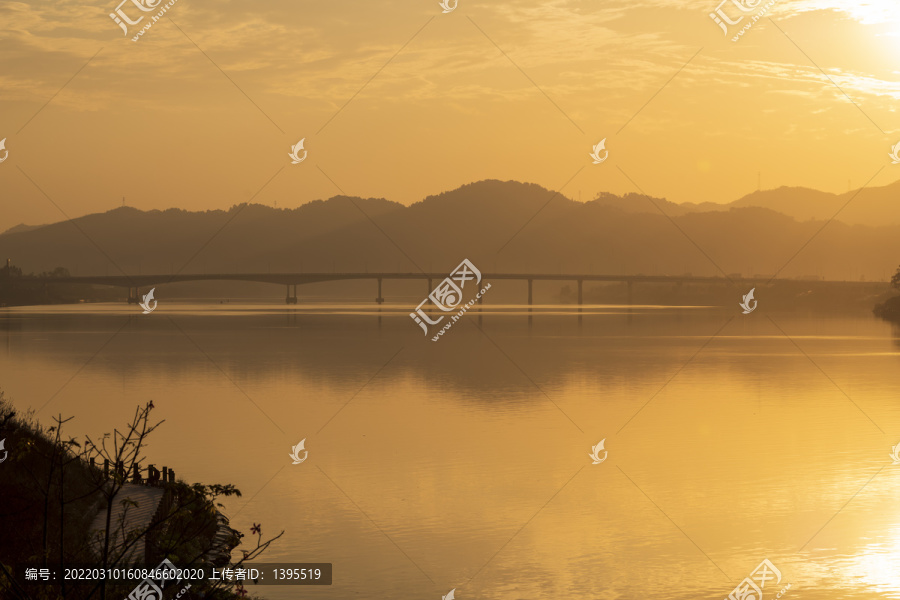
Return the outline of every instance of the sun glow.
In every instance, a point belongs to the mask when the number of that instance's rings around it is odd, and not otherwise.
[[[895,528],[888,543],[867,547],[861,555],[853,561],[857,566],[853,569],[862,576],[863,582],[868,586],[886,592],[900,593],[900,529]]]
[[[855,2],[847,2],[843,0],[800,0],[794,4],[786,4],[784,7],[786,11],[799,12],[805,12],[827,10],[846,14],[850,18],[861,24],[868,25],[891,24],[900,26],[900,3],[895,0],[859,0]]]
[[[879,1],[852,3],[843,3],[841,9],[848,13],[852,18],[863,24],[870,25],[891,23],[896,24],[900,23],[900,4],[892,0],[877,0]]]

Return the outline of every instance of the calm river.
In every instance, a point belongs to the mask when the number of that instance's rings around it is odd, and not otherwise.
[[[0,309],[0,387],[21,411],[31,407],[45,425],[53,415],[74,416],[69,434],[102,433],[126,423],[136,405],[152,400],[163,424],[150,440],[149,463],[172,466],[185,481],[236,484],[244,496],[225,503],[233,526],[249,534],[250,523],[260,523],[266,536],[286,531],[265,557],[268,562],[334,562],[333,587],[252,587],[264,598],[439,599],[455,587],[456,599],[722,600],[766,558],[781,572],[781,581],[768,581],[764,595],[808,600],[900,598],[900,468],[889,457],[900,436],[900,331],[869,316],[817,318],[713,308],[587,307],[581,321],[565,307],[540,307],[531,326],[520,308],[491,306],[481,320],[472,310],[435,344],[408,317],[410,305],[369,305],[161,304],[152,315],[122,304]],[[292,466],[289,451],[305,438],[307,461]],[[591,448],[605,439],[606,461],[592,465]]]

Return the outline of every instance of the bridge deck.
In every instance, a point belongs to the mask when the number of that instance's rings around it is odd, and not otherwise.
[[[60,284],[90,284],[123,287],[145,287],[171,283],[206,281],[242,281],[289,285],[300,285],[323,282],[355,280],[429,280],[440,281],[448,276],[448,272],[432,273],[385,273],[225,273],[203,274],[165,274],[63,277],[55,278],[19,278],[24,281]],[[504,280],[537,281],[577,281],[655,283],[695,283],[726,284],[758,282],[760,280],[738,277],[676,275],[625,275],[605,274],[495,273],[483,273],[482,278],[489,281]],[[775,279],[770,282],[802,282],[809,284],[840,283],[851,285],[871,285],[875,282]]]

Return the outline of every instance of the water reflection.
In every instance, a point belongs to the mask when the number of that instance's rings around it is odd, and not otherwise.
[[[898,329],[871,318],[817,318],[756,314],[748,318],[707,308],[585,307],[579,327],[577,311],[551,306],[535,307],[531,328],[524,306],[490,307],[480,329],[472,313],[434,344],[410,320],[406,306],[169,305],[145,317],[121,305],[0,310],[4,346],[0,382],[19,407],[37,407],[54,398],[38,417],[74,414],[73,433],[94,433],[118,426],[136,403],[152,399],[166,422],[150,444],[151,462],[176,465],[186,479],[236,483],[246,495],[227,506],[239,528],[258,521],[271,530],[288,530],[272,560],[334,562],[333,588],[302,591],[324,597],[438,597],[453,588],[464,598],[723,598],[766,557],[778,566],[797,598],[898,598],[898,471],[889,467],[888,451],[900,438]],[[287,452],[305,437],[309,460],[292,466]],[[605,437],[609,460],[592,466],[587,452]],[[295,590],[262,587],[267,598],[294,598]]]

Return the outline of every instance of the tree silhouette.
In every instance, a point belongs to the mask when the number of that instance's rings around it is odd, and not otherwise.
[[[164,422],[151,420],[152,401],[138,407],[124,429],[96,438],[87,435],[81,443],[62,432],[72,417],[55,416],[53,426],[46,430],[29,418],[18,418],[0,390],[0,439],[17,439],[16,452],[10,452],[0,482],[0,495],[6,505],[15,497],[6,493],[10,488],[20,495],[12,513],[0,511],[0,529],[5,542],[12,534],[9,525],[17,520],[24,532],[19,532],[18,544],[0,546],[0,597],[24,600],[97,600],[125,598],[136,584],[129,579],[100,579],[71,584],[58,577],[53,584],[37,590],[23,586],[25,582],[13,574],[11,564],[28,563],[65,572],[66,566],[83,565],[106,569],[140,567],[131,556],[142,548],[147,566],[154,566],[166,557],[179,568],[204,567],[235,568],[262,555],[284,532],[264,540],[260,525],[255,524],[251,531],[256,541],[242,550],[243,559],[232,559],[232,550],[242,544],[243,534],[228,527],[228,520],[218,512],[222,498],[242,496],[233,484],[190,484],[182,480],[149,481],[150,468],[144,468],[144,452],[150,435]],[[209,600],[235,600],[244,596],[238,580],[193,581],[190,593]],[[137,494],[144,485],[159,486],[163,493],[150,520],[129,521],[129,512],[141,509],[138,501],[128,496]],[[99,532],[91,529],[94,517],[102,509],[107,520]]]

